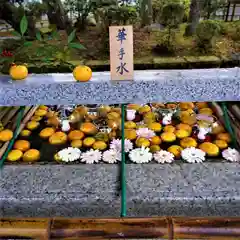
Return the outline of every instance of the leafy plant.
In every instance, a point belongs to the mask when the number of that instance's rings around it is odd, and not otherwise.
[[[196,39],[197,45],[202,51],[207,52],[207,51],[212,49],[215,43],[217,35],[218,37],[220,30],[220,29],[219,25],[214,21],[210,20],[206,20],[199,23],[196,30]]]
[[[42,33],[39,30],[36,34],[36,39],[41,43],[39,47],[37,49],[37,53],[38,57],[42,58],[43,62],[48,62],[46,63],[53,61],[62,62],[66,62],[69,56],[72,49],[85,50],[85,48],[82,44],[75,42],[74,41],[76,37],[76,29],[75,29],[68,35],[67,42],[67,43],[62,44],[58,42],[55,42],[59,40],[59,35],[57,31],[58,30],[53,31],[50,35]]]
[[[62,43],[59,39],[59,34],[56,28],[52,27],[51,31],[46,33],[39,31],[38,30],[36,34],[36,38],[39,42],[38,47],[33,49],[33,41],[27,41],[25,35],[27,31],[28,27],[28,20],[24,14],[20,22],[20,28],[19,32],[14,31],[14,35],[20,38],[18,47],[15,49],[13,54],[9,55],[2,49],[0,49],[0,54],[2,54],[0,59],[0,63],[2,63],[5,65],[10,66],[11,63],[16,62],[20,62],[28,60],[29,61],[34,60],[34,55],[36,60],[47,63],[54,62],[66,62],[69,56],[72,49],[82,50],[86,48],[83,45],[74,41],[76,38],[76,30],[74,30],[68,35],[67,42]],[[34,53],[30,52],[33,50]],[[33,56],[28,55],[32,54]]]
[[[165,48],[166,48],[165,52],[169,51],[169,53],[173,53],[174,51],[174,47],[173,43],[175,42],[175,30],[179,27],[180,23],[182,23],[184,15],[184,7],[183,5],[178,3],[172,2],[173,3],[166,4],[163,6],[160,21],[160,23],[166,26],[166,30],[164,42],[163,40],[161,44],[160,44],[162,49]]]
[[[0,63],[2,63],[6,65],[10,65],[11,63],[15,62],[16,54],[18,52],[20,52],[23,47],[27,47],[32,45],[32,42],[26,40],[25,35],[26,31],[27,33],[28,25],[28,21],[25,15],[24,15],[21,20],[20,23],[20,32],[16,31],[13,32],[13,35],[18,37],[20,38],[19,45],[20,46],[15,49],[15,54],[12,54],[12,56],[2,56],[0,60]],[[5,49],[0,49],[0,53],[3,54]]]
[[[213,50],[215,55],[222,58],[229,58],[234,51],[233,45],[234,45],[233,41],[229,39],[225,38],[220,41],[216,42],[216,43]]]

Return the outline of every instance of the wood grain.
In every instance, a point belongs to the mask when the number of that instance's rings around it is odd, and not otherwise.
[[[168,224],[166,218],[145,218],[141,219],[133,218],[128,218],[124,219],[68,219],[70,220],[62,219],[54,219],[52,223],[51,230],[51,239],[66,239],[70,238],[89,239],[127,239],[139,237],[140,238],[168,238]]]
[[[173,218],[174,238],[179,239],[210,239],[223,240],[240,239],[240,218],[210,218],[206,219],[202,218]]]
[[[33,239],[46,240],[50,239],[49,236],[49,231],[50,221],[46,219],[0,219],[0,239],[6,238],[21,238],[19,237]]]
[[[133,51],[133,27],[131,26],[113,26],[109,27],[109,34],[110,56],[110,64],[111,80],[117,81],[126,80],[133,80],[134,76],[134,72]],[[121,41],[123,42],[117,40],[118,33],[120,29],[125,29],[126,31],[126,40]],[[120,63],[124,64],[124,65],[128,72],[124,71],[121,75],[118,71],[117,73],[117,68],[122,64]],[[120,49],[124,49],[124,53],[123,58],[121,61],[119,57]]]
[[[156,238],[173,240],[174,239],[198,239],[221,240],[240,240],[240,218],[195,218],[173,217],[157,217],[155,218],[129,218],[107,219],[88,219],[68,219],[64,218],[42,219],[0,219],[0,239],[16,238],[48,240],[49,239],[55,240],[100,239],[143,239]]]

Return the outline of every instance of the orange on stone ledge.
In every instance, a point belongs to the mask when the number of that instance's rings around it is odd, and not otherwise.
[[[73,75],[75,79],[76,80],[82,82],[86,82],[90,80],[92,76],[92,72],[91,68],[90,68],[87,66],[83,66],[79,65],[81,66],[76,66],[74,70],[73,71]]]
[[[15,65],[12,65],[9,71],[9,73],[12,79],[15,80],[23,80],[27,78],[28,74],[28,68],[24,65],[19,65],[13,64]]]

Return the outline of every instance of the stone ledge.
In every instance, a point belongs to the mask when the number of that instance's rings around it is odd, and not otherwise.
[[[7,217],[52,217],[56,216],[75,217],[118,217],[120,213],[119,174],[120,166],[116,165],[99,164],[96,165],[6,165],[0,173],[1,180],[0,185],[0,216]],[[239,164],[229,163],[209,163],[200,164],[179,164],[167,165],[151,164],[137,165],[131,164],[127,165],[127,215],[134,217],[159,216],[167,215],[176,216],[240,216],[240,175]]]
[[[240,101],[240,68],[230,68],[228,69],[204,69],[182,70],[168,70],[146,71],[135,71],[135,80],[131,81],[111,82],[109,72],[97,72],[93,74],[92,80],[86,83],[76,83],[71,74],[34,74],[29,76],[27,80],[12,83],[8,76],[0,76],[0,105],[4,106],[50,104],[93,104],[146,103],[150,102],[187,101]]]

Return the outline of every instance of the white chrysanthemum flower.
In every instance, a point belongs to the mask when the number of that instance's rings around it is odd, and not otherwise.
[[[102,157],[102,153],[98,150],[96,150],[90,149],[92,150],[87,151],[83,153],[82,152],[81,158],[81,162],[84,162],[88,164],[99,163],[97,162],[101,161]]]
[[[61,127],[62,131],[65,132],[69,131],[71,127],[69,121],[70,120],[62,120],[61,123],[62,126]]]
[[[236,149],[230,148],[226,148],[228,149],[225,149],[222,153],[223,158],[226,160],[233,162],[239,162],[240,160],[240,154]]]
[[[134,149],[130,152],[129,157],[132,162],[139,163],[146,163],[151,161],[152,159],[152,154],[149,150],[151,149],[147,148],[141,147],[143,148],[138,148]]]
[[[200,149],[194,148],[196,147],[188,147],[190,148],[186,148],[182,150],[181,155],[183,159],[184,160],[190,163],[200,163],[204,161],[205,161],[205,159],[206,153]]]
[[[57,154],[60,160],[64,162],[72,162],[77,160],[80,159],[81,153],[81,151],[77,148],[70,147],[63,149],[58,152]]]
[[[126,117],[128,121],[133,121],[135,119],[136,111],[136,110],[131,109],[127,109],[126,112]]]
[[[146,128],[139,128],[136,132],[138,137],[141,137],[149,139],[153,137],[154,135],[155,137],[155,132],[153,130]]]
[[[164,163],[172,163],[174,160],[174,156],[173,154],[169,152],[164,150],[161,150],[157,152],[153,155],[154,160],[158,162],[159,163],[163,164]]]
[[[121,152],[122,147],[121,146],[121,139],[113,139],[110,144],[110,149],[112,149],[118,152]],[[133,144],[130,140],[126,139],[125,138],[124,145],[124,151],[127,152],[128,152],[133,149]]]
[[[172,122],[173,113],[169,113],[165,115],[162,120],[162,124],[165,125],[170,125]]]
[[[121,153],[113,149],[112,149],[105,151],[102,156],[103,161],[109,163],[116,163],[117,161],[121,161]]]

